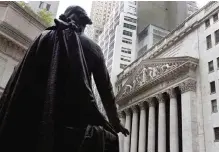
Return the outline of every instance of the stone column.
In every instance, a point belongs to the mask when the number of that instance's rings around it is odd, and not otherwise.
[[[125,124],[125,128],[128,129],[129,133],[131,129],[131,113],[130,109],[126,109],[125,111],[126,117]],[[129,152],[130,150],[130,135],[126,135],[128,136],[124,137],[124,146],[123,150],[125,150],[122,152]]]
[[[170,152],[179,152],[179,147],[178,130],[178,115],[177,104],[177,100],[175,92],[173,88],[168,90],[168,93],[170,97]]]
[[[160,94],[155,97],[158,99],[159,105],[159,109],[158,124],[158,152],[166,152],[166,118],[165,103],[164,99],[162,95],[163,94]]]
[[[140,120],[139,135],[139,141],[138,152],[145,152],[146,150],[146,108],[144,102],[143,102],[139,104],[140,110]]]
[[[155,152],[155,101],[154,103],[153,99],[151,99],[148,101],[149,105],[149,113],[148,128],[148,152]]]
[[[196,152],[200,151],[198,143],[198,128],[197,107],[196,90],[196,81],[191,79],[190,79],[186,81],[182,83],[181,83],[179,87],[181,91],[181,100],[182,118],[182,144],[183,152]]]
[[[118,134],[119,138],[119,146],[120,152],[123,152],[124,144],[124,135],[121,133]],[[125,124],[125,116],[124,112],[120,111],[122,112],[119,112],[119,117],[122,125],[124,126]]]
[[[130,152],[137,152],[138,140],[138,111],[137,106],[134,106],[131,108],[133,113],[132,121],[132,125],[131,138],[131,146],[130,150],[131,148]]]

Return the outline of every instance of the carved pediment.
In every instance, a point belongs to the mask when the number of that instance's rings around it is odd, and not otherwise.
[[[135,91],[142,87],[147,85],[154,81],[160,80],[164,76],[170,75],[171,77],[171,72],[183,66],[191,66],[196,67],[198,64],[198,60],[190,57],[173,57],[171,58],[165,58],[151,59],[147,59],[141,62],[136,68],[122,87],[120,91],[118,92],[117,96],[117,100],[121,99]]]

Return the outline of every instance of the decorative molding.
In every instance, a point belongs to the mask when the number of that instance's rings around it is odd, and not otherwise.
[[[24,46],[19,46],[22,47],[24,48],[22,49],[27,49],[32,42],[33,41],[22,33],[20,32],[16,29],[12,27],[12,26],[5,22],[1,22],[0,25],[0,31],[12,38]]]
[[[150,98],[147,100],[149,107],[155,107],[156,104],[154,100],[152,99],[154,98]]]
[[[127,115],[125,116],[130,116],[131,114],[131,110],[128,108],[124,110],[125,114]]]
[[[157,94],[159,95],[155,95],[155,96],[157,99],[159,103],[165,103],[165,101],[162,94]]]
[[[169,89],[167,90],[167,94],[168,94],[170,98],[176,98],[176,94],[174,88]]]
[[[145,101],[143,101],[139,103],[136,104],[139,106],[140,110],[145,110],[146,108]]]
[[[189,80],[185,80],[187,81],[181,83],[179,86],[180,89],[182,94],[186,92],[191,91],[196,92],[196,80],[190,79]]]
[[[138,108],[137,105],[133,105],[131,108],[133,113],[137,113],[138,112]]]
[[[119,111],[118,114],[119,118],[125,118],[125,115],[123,111]]]

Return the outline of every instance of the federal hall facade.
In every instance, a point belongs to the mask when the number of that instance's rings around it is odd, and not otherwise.
[[[210,2],[197,12],[189,17],[180,25],[176,29],[169,33],[166,37],[156,44],[148,51],[126,68],[123,72],[118,75],[116,84],[117,88],[117,103],[119,106],[118,110],[122,124],[132,133],[126,137],[119,133],[120,148],[120,152],[219,152],[219,117],[217,100],[219,100],[219,26],[218,18],[219,8],[219,2]]]

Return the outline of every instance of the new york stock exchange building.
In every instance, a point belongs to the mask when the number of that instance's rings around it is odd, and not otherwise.
[[[180,25],[152,48],[126,68],[123,72],[118,75],[116,87],[120,88],[117,93],[117,103],[119,106],[118,110],[122,124],[132,133],[126,137],[119,134],[121,152],[219,152],[219,115],[218,111],[219,93],[219,24],[218,20],[219,6],[219,2],[211,2],[188,18]]]

